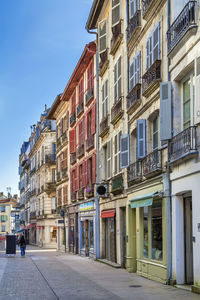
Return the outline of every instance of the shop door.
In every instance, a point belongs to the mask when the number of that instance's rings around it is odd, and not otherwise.
[[[72,219],[74,218],[70,219],[70,238],[69,249],[70,247],[69,251],[74,253],[74,219]]]
[[[121,223],[122,229],[121,227],[122,237],[122,260],[121,258],[122,263],[122,267],[125,268],[126,268],[126,208],[121,208]]]
[[[193,250],[192,231],[192,197],[186,197],[188,198],[184,198],[184,223],[185,243],[185,283],[188,284],[193,284]]]
[[[105,219],[106,225],[106,259],[113,262],[116,262],[116,240],[115,223],[115,219],[113,218],[107,218]]]

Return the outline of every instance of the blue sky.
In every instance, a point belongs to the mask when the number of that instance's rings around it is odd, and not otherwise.
[[[85,29],[85,25],[87,20],[92,3],[92,0],[80,0],[76,1],[64,0],[5,0],[0,2],[0,125],[0,191],[6,192],[6,187],[11,187],[11,193],[19,193],[18,188],[18,162],[20,149],[24,140],[27,140],[30,134],[30,126],[38,120],[45,105],[51,106],[57,94],[63,91],[84,48],[85,44],[94,39],[94,35],[89,35]]]

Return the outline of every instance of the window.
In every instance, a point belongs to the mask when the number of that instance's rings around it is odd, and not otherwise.
[[[106,80],[102,86],[102,119],[103,119],[107,116],[108,112],[108,80]]]
[[[138,11],[140,9],[140,5],[139,0],[129,0],[129,19],[131,19],[133,17],[137,10]]]
[[[71,99],[71,114],[75,113],[76,111],[76,94],[75,91]]]
[[[129,91],[131,91],[134,86],[139,83],[140,83],[140,78],[141,70],[140,72],[141,58],[141,51],[139,51],[135,57],[133,59],[130,65],[130,69],[129,73],[130,71],[129,77],[130,75],[129,82]]]
[[[107,163],[107,178],[108,180],[111,176],[112,178],[112,138],[107,144],[107,157],[106,155]]]
[[[51,199],[52,205],[51,206],[52,210],[56,210],[56,197],[52,197]]]
[[[119,23],[120,21],[120,0],[112,0],[112,27],[113,27]]]
[[[83,167],[82,169],[82,163],[79,167],[79,187],[82,188],[83,186],[82,178],[83,176],[83,169],[82,171]]]
[[[93,63],[94,62],[92,62],[89,67],[87,73],[87,78],[88,84],[87,82],[88,88],[88,90],[91,90],[93,88],[94,84],[94,73],[93,68],[94,70]]]
[[[6,212],[6,207],[5,206],[1,206],[1,212]]]
[[[158,59],[160,59],[160,22],[155,28],[149,37],[147,41],[146,49],[147,51],[146,56],[147,54],[147,69],[149,69],[152,64]]]
[[[144,258],[148,258],[148,206],[143,208],[143,256]]]
[[[99,54],[100,54],[106,51],[107,45],[107,20],[105,19],[103,20],[99,23]]]
[[[88,116],[87,119],[87,132],[88,130],[87,135],[89,138],[91,136],[91,132],[92,120],[92,110],[90,110],[87,116]]]
[[[1,227],[1,231],[4,232],[6,231],[5,225],[2,225]]]
[[[117,175],[115,174],[119,173],[120,169],[120,142],[121,130],[119,133],[115,135],[114,142],[114,174]]]
[[[65,206],[68,202],[68,187],[66,184],[63,188],[63,203]]]
[[[153,121],[153,125],[152,123],[153,127],[152,133],[153,147],[153,151],[157,149],[158,149],[158,136],[159,132],[158,125],[158,116],[156,116]]]
[[[121,66],[121,56],[120,56],[117,62],[114,67],[114,102],[117,102],[120,97],[121,97],[122,93],[122,83]]]
[[[93,221],[89,221],[88,224],[89,222],[89,248],[94,248],[94,234],[93,229],[94,231]]]
[[[91,184],[92,182],[92,158],[89,158],[88,161],[87,165],[88,171],[87,169],[88,173],[87,171],[88,175],[88,183]]]
[[[84,88],[83,79],[82,79],[79,84],[79,104],[83,102],[84,96]]]
[[[189,78],[188,80],[183,83],[183,129],[189,128],[191,124],[190,107],[191,103],[190,82],[191,82]]]

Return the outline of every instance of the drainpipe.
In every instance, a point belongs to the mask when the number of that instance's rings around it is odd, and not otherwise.
[[[99,184],[100,182],[99,162],[99,76],[98,63],[99,59],[98,50],[98,33],[93,31],[91,31],[86,27],[87,32],[90,34],[95,34],[96,36],[97,49],[96,52],[96,96],[97,100],[96,119],[96,139],[97,143],[96,148],[97,148],[96,159],[96,168],[97,176],[96,183]],[[95,228],[96,246],[96,259],[99,259],[100,257],[100,224],[99,205],[99,198],[96,192],[95,193],[95,200],[96,214],[95,218],[96,224]]]
[[[167,237],[167,257],[168,275],[168,284],[170,284],[170,280],[172,277],[172,207],[171,190],[170,169],[170,140],[168,140],[168,148],[167,146],[168,152],[167,172],[166,179],[166,210],[167,226],[166,231]],[[168,29],[170,28],[171,10],[170,0],[168,0]],[[171,81],[169,67],[170,63],[170,59],[168,56],[168,81]],[[172,133],[173,131],[173,105],[171,105],[172,126]]]

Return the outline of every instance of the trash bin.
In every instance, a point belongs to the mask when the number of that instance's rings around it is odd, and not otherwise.
[[[16,254],[16,239],[15,235],[7,235],[6,238],[6,254]]]

